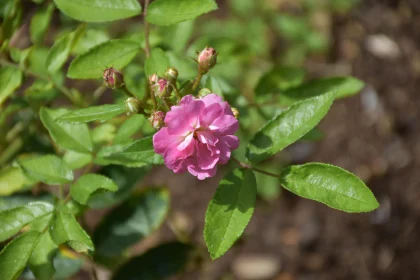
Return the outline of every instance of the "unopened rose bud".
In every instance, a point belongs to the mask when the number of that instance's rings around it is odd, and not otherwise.
[[[143,111],[143,108],[141,103],[140,100],[134,97],[130,97],[125,101],[127,109],[130,112],[128,113],[136,114]]]
[[[198,97],[204,97],[209,94],[213,92],[211,90],[207,88],[205,88],[201,89],[198,93]]]
[[[172,92],[172,87],[166,79],[160,79],[156,84],[152,86],[152,89],[155,95],[156,96],[160,98],[161,98],[168,95]]]
[[[161,111],[155,111],[157,112],[153,112],[149,118],[149,120],[153,127],[157,130],[158,130],[164,126],[164,122],[165,114]]]
[[[178,70],[172,67],[168,69],[167,69],[165,73],[165,79],[172,85],[176,83],[178,76]]]
[[[103,79],[105,84],[108,88],[115,89],[119,88],[125,85],[124,81],[124,77],[122,73],[119,71],[111,67],[106,69],[103,74]]]
[[[240,115],[239,111],[237,111],[239,110],[233,107],[231,107],[232,112],[235,118],[238,119]]]
[[[205,49],[198,53],[197,60],[197,61],[199,65],[199,70],[201,74],[205,74],[212,68],[216,65],[217,61],[217,54],[216,50],[210,47],[206,47]]]
[[[154,85],[155,84],[159,81],[159,78],[157,74],[154,74],[150,76],[149,79],[150,84]]]

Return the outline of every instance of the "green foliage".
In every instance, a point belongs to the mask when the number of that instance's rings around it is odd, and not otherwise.
[[[254,174],[251,170],[236,169],[232,172],[227,174],[222,180],[213,198],[210,202],[206,212],[204,234],[204,238],[206,242],[210,255],[213,260],[218,258],[224,254],[234,243],[241,235],[251,218],[254,210],[256,198],[256,180]]]
[[[301,84],[305,76],[305,71],[299,68],[279,66],[276,66],[268,72],[262,76],[255,89],[256,96],[263,96],[272,93],[282,92],[287,89],[294,86]]]
[[[20,166],[28,177],[41,182],[52,185],[58,185],[68,183],[73,180],[73,174],[71,170],[63,160],[58,157],[54,155],[44,155],[46,156],[34,157],[18,161]]]
[[[259,162],[280,151],[296,141],[315,127],[324,116],[325,116],[333,102],[335,94],[334,92],[330,92],[310,98],[294,104],[289,108],[267,123],[253,138],[250,142],[247,149],[247,157],[251,162],[255,163]]]
[[[168,69],[170,65],[167,56],[164,51],[158,48],[153,50],[150,57],[146,59],[145,66],[145,74],[148,76],[155,74],[157,74],[161,76],[163,76],[166,70],[167,69]]]
[[[142,255],[133,258],[121,267],[112,279],[128,279],[137,280],[160,279],[167,279],[175,275],[182,270],[186,263],[189,255],[193,248],[190,245],[177,242],[170,242],[151,249]]]
[[[94,251],[94,246],[89,236],[81,227],[76,220],[74,216],[70,213],[66,206],[60,206],[56,211],[52,220],[49,230],[52,238],[54,242],[58,245],[66,243],[77,252],[88,252],[88,250]]]
[[[30,183],[19,167],[7,167],[0,170],[0,196],[4,196],[9,195],[15,192],[20,190],[26,185]]]
[[[45,231],[41,236],[39,240],[34,248],[32,253],[29,259],[28,263],[31,270],[34,274],[37,279],[44,280],[48,280],[52,278],[55,272],[53,264],[53,258],[55,254],[58,249],[58,247],[51,238],[49,231]]]
[[[110,212],[95,231],[93,239],[96,247],[97,254],[110,257],[119,255],[131,245],[145,238],[158,228],[163,222],[169,209],[169,194],[167,190],[162,188],[150,188],[145,190],[141,193],[130,197],[127,201]]]
[[[168,25],[177,23],[193,19],[202,14],[207,13],[213,10],[217,9],[217,5],[214,0],[156,0],[149,6],[149,10],[146,19],[150,23],[158,25]]]
[[[110,21],[132,17],[141,13],[141,7],[137,0],[121,0],[117,1],[99,0],[80,0],[76,1],[58,0],[54,0],[55,3],[62,12],[68,16],[80,21],[93,22],[99,22]]]
[[[91,137],[88,128],[86,124],[75,124],[62,123],[55,120],[62,116],[62,115],[66,114],[66,110],[53,110],[42,107],[39,113],[42,122],[49,132],[50,136],[56,143],[64,148],[74,151],[84,153],[90,153],[93,148]]]
[[[0,221],[2,222],[0,225],[0,241],[4,241],[17,233],[26,225],[38,219],[40,219],[52,213],[54,209],[54,206],[48,203],[42,202],[34,202],[26,205],[10,209],[0,212]]]
[[[80,177],[76,183],[72,185],[70,190],[73,198],[78,202],[82,204],[86,204],[92,194],[99,190],[105,190],[109,191],[114,192],[118,190],[118,186],[110,179],[106,177],[100,175],[94,174],[88,174]]]
[[[1,86],[0,91],[0,107],[4,101],[21,85],[22,81],[22,72],[19,70],[14,68],[8,67],[1,67],[0,70],[0,82]]]
[[[36,244],[39,239],[41,234],[37,232],[29,232],[21,235],[12,241],[1,251],[0,256],[0,278],[6,280],[12,280],[17,279],[19,275],[25,267],[28,260]]]
[[[351,77],[335,77],[331,78],[326,78],[310,81],[299,86],[289,89],[281,93],[281,99],[280,103],[285,105],[289,105],[300,100],[302,100],[322,94],[322,93],[334,91],[336,92],[336,99],[348,97],[357,94],[364,87],[364,83],[358,79]]]
[[[123,113],[127,111],[125,104],[111,104],[113,105],[108,105],[92,106],[87,108],[75,110],[69,112],[62,115],[55,120],[58,122],[76,124],[85,123],[95,121],[105,121]]]
[[[30,25],[30,35],[31,41],[35,44],[42,44],[43,40],[44,40],[45,34],[48,29],[54,9],[54,5],[50,4],[38,10],[36,14],[32,17]]]
[[[106,67],[113,67],[117,69],[121,69],[131,62],[140,50],[140,46],[136,42],[123,39],[118,39],[116,40],[111,40],[100,44],[90,49],[73,60],[68,70],[67,75],[69,78],[76,79],[96,79],[103,76],[103,72]]]
[[[338,167],[326,164],[316,163],[311,163],[303,165],[291,166],[282,171],[281,176],[281,182],[284,187],[294,193],[300,196],[318,201],[336,209],[351,213],[367,212],[375,210],[379,205],[372,193],[361,180],[349,172]]]

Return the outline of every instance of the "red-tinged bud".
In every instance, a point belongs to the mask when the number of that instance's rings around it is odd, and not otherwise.
[[[150,76],[149,79],[150,84],[154,85],[155,84],[159,81],[159,78],[157,74],[154,74]]]
[[[198,53],[197,59],[199,66],[199,70],[201,74],[205,74],[212,68],[216,65],[217,61],[217,54],[216,50],[210,47],[206,47],[205,49]]]
[[[198,97],[202,97],[201,98],[206,96],[207,95],[208,95],[213,92],[211,90],[207,88],[205,88],[201,89],[198,93]]]
[[[124,77],[122,73],[119,71],[111,67],[106,69],[103,74],[103,79],[105,84],[108,88],[115,89],[119,88],[125,85],[124,81]]]
[[[157,112],[153,112],[149,118],[149,120],[153,127],[157,130],[158,130],[164,126],[164,122],[165,114],[161,111],[155,111]]]
[[[165,73],[165,79],[172,85],[176,83],[178,76],[178,70],[176,68],[170,67],[172,68],[167,69]]]
[[[160,79],[157,83],[152,86],[152,89],[155,95],[156,96],[160,98],[161,98],[168,95],[172,92],[172,87],[166,79]]]
[[[140,112],[143,112],[143,108],[140,100],[134,97],[130,97],[125,101],[127,109],[129,113],[136,114]]]

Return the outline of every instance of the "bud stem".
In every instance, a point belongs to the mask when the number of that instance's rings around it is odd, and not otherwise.
[[[203,76],[203,74],[199,72],[197,75],[196,79],[194,81],[193,86],[192,88],[193,92],[197,89],[200,82]]]
[[[178,100],[181,100],[182,97],[181,96],[178,89],[176,83],[175,85],[174,83],[173,88],[175,92],[175,94]]]
[[[128,97],[132,97],[136,98],[136,96],[127,89],[126,85],[125,84],[122,88],[124,92]]]
[[[244,163],[232,156],[231,159],[236,162],[239,166],[243,168],[255,170],[253,171],[269,176],[277,178],[281,177],[280,176],[280,175],[268,172],[252,166],[248,164]]]
[[[145,53],[147,58],[151,57],[150,56],[150,39],[149,41],[150,26],[147,20],[146,19],[148,8],[150,0],[145,0],[144,5],[144,14],[143,14],[145,26]]]

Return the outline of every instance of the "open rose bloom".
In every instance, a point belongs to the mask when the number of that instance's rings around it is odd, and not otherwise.
[[[162,128],[154,135],[153,140],[154,149],[156,153],[163,155],[166,166],[171,169],[176,173],[182,173],[188,171],[201,180],[215,175],[217,171],[217,164],[226,164],[229,160],[231,155],[231,151],[239,147],[239,139],[234,134],[237,130],[239,126],[237,119],[233,115],[231,108],[228,103],[223,101],[221,97],[216,94],[212,93],[200,99],[196,99],[190,95],[183,97],[179,105],[173,106],[164,119],[165,127]]]

